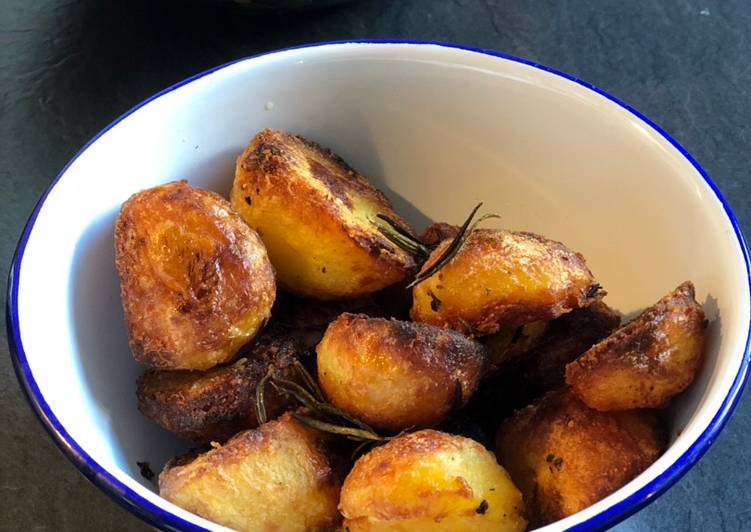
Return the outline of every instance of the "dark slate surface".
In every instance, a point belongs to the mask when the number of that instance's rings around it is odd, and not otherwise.
[[[329,10],[292,17],[272,16],[184,1],[133,0],[125,1],[1,0],[0,5],[0,227],[0,262],[7,271],[17,238],[34,203],[60,169],[91,136],[124,111],[156,91],[204,69],[246,55],[307,42],[355,38],[402,38],[447,41],[499,50],[546,64],[588,81],[627,101],[660,124],[696,156],[729,200],[748,235],[751,222],[751,177],[748,172],[751,111],[751,4],[746,0],[577,0],[365,0]],[[146,526],[105,497],[75,470],[52,444],[22,398],[6,352],[0,354],[0,530],[146,530]],[[714,447],[690,473],[657,502],[617,527],[621,530],[751,530],[751,454],[748,449],[751,426],[751,402],[745,398]]]

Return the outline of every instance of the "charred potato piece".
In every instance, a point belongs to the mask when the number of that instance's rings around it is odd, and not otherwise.
[[[693,283],[685,282],[633,320],[593,347],[566,367],[566,381],[580,398],[590,407],[605,411],[664,406],[671,398],[682,391],[693,381],[702,359],[706,322],[703,310],[695,300]]]
[[[598,301],[587,307],[575,310],[549,323],[539,341],[529,352],[522,362],[525,378],[539,394],[561,386],[565,383],[565,369],[567,365],[598,342],[613,332],[620,325],[620,316],[602,301]]]
[[[333,405],[376,427],[396,432],[413,426],[426,427],[435,425],[453,410],[462,406],[475,391],[485,368],[485,356],[481,345],[453,331],[437,328],[429,325],[350,314],[343,314],[329,326],[317,350],[317,364],[318,378],[322,389]]]
[[[209,451],[186,463],[167,465],[159,477],[159,492],[162,497],[186,510],[219,524],[240,531],[274,530],[285,531],[321,531],[334,529],[340,520],[337,507],[341,482],[322,434],[299,424],[288,413],[277,420],[265,424],[256,429],[239,433],[224,445]]]
[[[229,203],[215,193],[190,187],[184,180],[138,192],[124,203],[117,218],[115,229],[116,263],[120,278],[122,299],[129,335],[130,347],[137,361],[153,368],[204,370],[232,359],[243,345],[253,338],[269,317],[275,294],[274,273],[263,243],[258,236],[231,208]]]
[[[505,327],[514,327],[537,321],[548,321],[574,309],[591,304],[600,296],[599,288],[581,256],[561,244],[531,233],[486,229],[473,231],[459,252],[435,274],[414,286],[411,316],[413,320],[453,329],[477,336],[491,334]],[[434,249],[421,271],[427,270],[444,252],[452,241],[447,238]]]
[[[223,442],[242,430],[257,427],[259,423],[256,416],[255,393],[258,384],[273,365],[275,376],[290,380],[299,378],[294,366],[301,354],[298,345],[290,338],[263,333],[239,361],[230,366],[215,368],[204,372],[151,370],[140,377],[137,384],[138,407],[140,411],[166,429],[181,437],[204,443],[214,441]],[[289,397],[278,393],[274,387],[266,386],[264,396],[264,403],[268,418],[272,419],[282,414],[294,404]]]
[[[340,509],[345,518],[344,527],[351,532],[364,531],[429,531],[433,530],[460,531],[522,531],[525,527],[521,494],[492,454],[479,444],[471,439],[432,430],[424,430],[401,436],[371,451],[358,460],[345,480],[341,494]]]
[[[325,331],[329,324],[345,312],[366,314],[376,316],[380,315],[382,311],[380,306],[369,296],[340,301],[323,301],[307,298],[301,298],[284,293],[278,296],[276,305],[272,310],[273,317],[270,326],[283,330],[288,334],[292,336],[306,349],[314,348],[321,340]]]
[[[493,366],[467,407],[489,430],[495,431],[499,423],[513,411],[528,404],[545,392],[565,385],[565,365],[575,359],[598,341],[608,336],[620,323],[620,316],[602,302],[598,301],[587,307],[575,310],[548,323],[534,322],[516,329],[511,333],[506,330],[484,338],[486,350]]]
[[[550,322],[531,322],[518,327],[508,327],[482,338],[482,343],[486,348],[493,372],[511,363],[515,363],[524,358],[536,346],[541,342],[544,337]]]
[[[280,284],[293,293],[320,299],[343,299],[367,294],[404,279],[414,264],[411,256],[388,241],[373,222],[378,214],[386,215],[406,228],[406,223],[396,214],[387,198],[340,158],[328,150],[299,136],[266,129],[256,135],[237,161],[235,180],[231,195],[232,204],[249,225],[258,231],[266,244]]]
[[[420,236],[421,242],[430,247],[436,246],[446,239],[453,239],[460,231],[460,227],[458,226],[442,222],[437,222],[428,225]]]
[[[509,472],[514,482],[522,491],[532,526],[540,526],[563,518],[584,509],[623,486],[649,466],[663,452],[665,444],[664,433],[657,420],[650,411],[599,412],[588,407],[567,389],[547,393],[538,403],[518,411],[501,425],[496,436],[496,453],[499,461]]]

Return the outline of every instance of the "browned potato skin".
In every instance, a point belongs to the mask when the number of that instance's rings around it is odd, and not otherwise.
[[[485,355],[481,345],[455,332],[422,324],[345,313],[329,325],[323,339],[316,349],[318,378],[322,389],[331,403],[375,427],[395,432],[411,427],[426,427],[435,425],[453,410],[464,405],[476,389],[486,365]]]
[[[423,430],[397,437],[384,445],[376,448],[359,459],[345,480],[341,493],[340,509],[345,518],[344,528],[352,532],[419,531],[442,530],[457,532],[499,531],[512,532],[524,530],[526,524],[521,493],[490,452],[474,440],[433,430]]]
[[[255,395],[257,385],[273,365],[275,376],[290,380],[296,380],[298,376],[293,364],[302,354],[296,342],[290,338],[264,332],[248,350],[242,352],[243,358],[232,365],[204,371],[175,371],[151,370],[141,376],[137,384],[138,407],[142,413],[176,435],[202,443],[223,442],[242,430],[257,427],[259,423],[256,416]],[[272,419],[282,414],[294,404],[288,396],[278,393],[272,385],[264,388],[264,403],[268,418]]]
[[[414,286],[411,316],[413,320],[453,329],[476,336],[491,334],[505,327],[513,327],[536,321],[549,321],[574,309],[590,304],[602,295],[581,255],[570,250],[562,244],[531,233],[489,229],[480,229],[473,232],[458,253],[434,275]],[[450,243],[452,239],[446,239],[435,248],[422,268],[422,272],[430,267]]]
[[[190,187],[185,181],[178,181],[139,192],[124,203],[117,218],[115,229],[116,263],[120,278],[122,299],[129,335],[130,347],[137,361],[153,368],[204,370],[232,359],[240,348],[257,333],[268,318],[275,296],[274,274],[263,243],[258,236],[231,208],[228,202],[213,192]]]
[[[211,450],[193,459],[180,460],[167,464],[159,477],[159,492],[162,497],[186,510],[219,524],[240,531],[275,530],[282,531],[324,531],[335,530],[341,519],[337,510],[341,481],[325,438],[321,433],[305,427],[293,419],[289,413],[276,420],[265,424],[256,429],[239,433],[222,446]]]
[[[267,129],[257,134],[237,160],[235,179],[231,195],[232,205],[250,226],[258,230],[265,242],[281,286],[295,294],[321,299],[346,299],[368,294],[404,279],[415,266],[411,256],[385,239],[372,221],[379,214],[387,215],[403,226],[408,226],[394,211],[388,199],[362,176],[329,150],[299,136]]]
[[[590,407],[603,411],[658,407],[664,405],[673,397],[688,387],[695,377],[702,359],[706,322],[703,310],[695,300],[694,285],[686,281],[636,318],[593,347],[566,367],[566,381],[580,398]]]
[[[538,403],[520,410],[502,424],[496,436],[496,453],[499,461],[507,470],[524,495],[531,526],[540,526],[564,518],[593,504],[624,485],[649,466],[663,452],[665,445],[664,433],[656,417],[650,411],[642,410],[615,412],[599,412],[588,407],[567,389],[547,393]]]

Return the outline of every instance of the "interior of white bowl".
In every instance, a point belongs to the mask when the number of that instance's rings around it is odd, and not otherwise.
[[[137,190],[180,178],[227,195],[231,185],[235,158],[255,132],[267,126],[299,133],[333,149],[385,191],[402,214],[420,229],[430,220],[460,221],[477,201],[503,217],[496,225],[539,232],[581,252],[608,293],[606,301],[626,315],[641,309],[686,279],[692,279],[710,320],[706,359],[695,385],[671,406],[671,447],[655,464],[628,485],[592,507],[550,527],[601,524],[623,516],[662,490],[702,453],[722,423],[742,384],[749,320],[749,283],[742,240],[719,198],[694,165],[666,137],[630,111],[575,81],[516,60],[439,45],[348,43],[289,50],[234,63],[165,92],[122,119],[84,149],[49,191],[19,248],[9,302],[19,370],[40,413],[65,448],[93,476],[153,522],[212,526],[160,499],[135,463],[146,460],[157,471],[168,458],[187,447],[137,412],[134,381],[142,371],[129,354],[113,257],[113,223],[120,204]]]

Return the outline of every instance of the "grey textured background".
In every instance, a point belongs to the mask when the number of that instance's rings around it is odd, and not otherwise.
[[[631,104],[661,125],[694,155],[726,195],[748,235],[751,224],[748,124],[751,120],[751,3],[746,0],[484,0],[365,0],[335,9],[289,17],[268,15],[186,1],[115,0],[0,0],[0,228],[0,263],[7,273],[17,238],[36,200],[63,166],[89,138],[124,111],[155,92],[194,73],[235,58],[301,43],[354,38],[400,38],[438,40],[489,48],[535,60],[590,82]],[[0,530],[147,530],[145,526],[90,485],[52,444],[22,397],[3,341],[0,356]],[[620,531],[653,530],[739,531],[751,529],[751,455],[746,434],[751,430],[751,404],[746,396],[714,446],[690,473],[655,503],[617,527]]]

